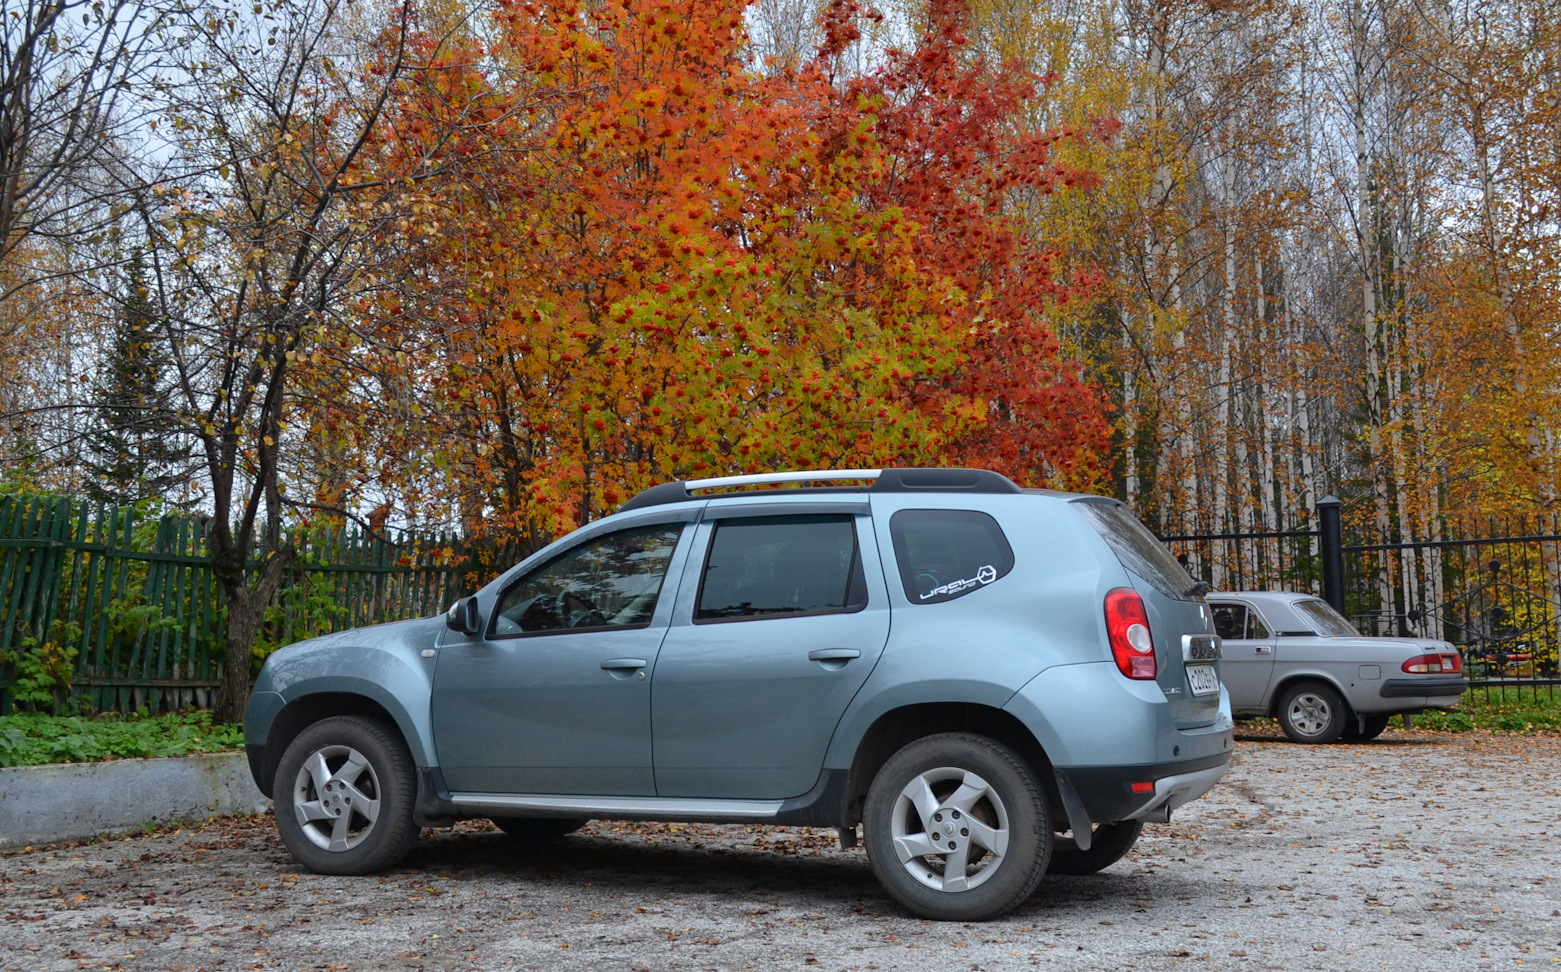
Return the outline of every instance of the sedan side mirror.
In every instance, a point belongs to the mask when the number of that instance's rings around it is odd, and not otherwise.
[[[459,633],[471,636],[477,635],[481,632],[482,621],[477,600],[473,595],[456,600],[448,611],[446,617],[447,627]]]

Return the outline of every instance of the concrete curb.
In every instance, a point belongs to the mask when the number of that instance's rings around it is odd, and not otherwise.
[[[0,849],[134,831],[144,824],[176,823],[219,815],[258,813],[268,808],[271,802],[261,795],[251,778],[246,757],[241,753],[218,753],[169,758],[132,759],[0,769]]]

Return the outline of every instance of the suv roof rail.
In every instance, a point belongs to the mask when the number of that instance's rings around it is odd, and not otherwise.
[[[1019,486],[1005,476],[988,470],[961,468],[893,468],[889,469],[810,470],[734,476],[664,483],[642,491],[619,508],[620,512],[692,499],[696,491],[715,490],[736,490],[742,487],[804,482],[872,481],[871,490],[875,492],[902,492],[921,490],[1003,494],[1022,492]],[[734,496],[751,496],[750,492],[737,491],[723,495]]]

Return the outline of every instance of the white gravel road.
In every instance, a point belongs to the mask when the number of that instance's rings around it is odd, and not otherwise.
[[[598,824],[551,846],[520,848],[482,823],[426,834],[405,865],[382,877],[334,878],[301,873],[276,841],[269,817],[224,820],[172,832],[0,856],[0,969],[20,971],[310,969],[762,970],[813,967],[832,970],[1210,970],[1459,970],[1561,967],[1561,740],[1489,736],[1444,736],[1392,730],[1373,744],[1305,747],[1244,735],[1227,780],[1168,824],[1151,826],[1128,859],[1092,878],[1047,878],[1029,904],[1005,919],[979,925],[941,924],[904,917],[879,890],[860,850],[840,851],[831,832],[765,828]]]

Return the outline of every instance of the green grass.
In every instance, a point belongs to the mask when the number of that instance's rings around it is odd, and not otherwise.
[[[207,710],[153,716],[142,713],[129,717],[110,715],[91,717],[14,714],[0,717],[0,767],[37,765],[66,762],[84,762],[115,758],[170,756],[235,749],[243,746],[242,728],[237,725],[213,725]]]
[[[1519,734],[1546,734],[1561,733],[1561,694],[1551,695],[1548,688],[1508,689],[1474,689],[1466,693],[1460,708],[1453,712],[1426,712],[1413,717],[1414,726],[1430,730],[1459,732],[1481,730]]]

